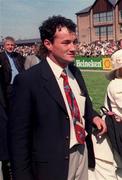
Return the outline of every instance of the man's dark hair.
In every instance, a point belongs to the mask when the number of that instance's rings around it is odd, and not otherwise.
[[[75,23],[71,20],[66,18],[59,15],[58,16],[54,16],[50,17],[46,20],[43,23],[39,28],[41,38],[42,44],[46,38],[47,39],[51,41],[53,43],[55,37],[55,33],[58,28],[59,30],[59,32],[62,27],[66,27],[69,31],[74,32],[76,31],[76,27]]]

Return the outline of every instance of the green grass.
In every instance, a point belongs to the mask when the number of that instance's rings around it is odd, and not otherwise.
[[[107,87],[107,86],[109,82],[106,78],[104,72],[90,72],[86,71],[88,72],[82,72],[84,79],[86,83],[87,88],[90,96],[92,99],[94,109],[98,112],[99,112],[100,106],[104,104],[104,100]]]

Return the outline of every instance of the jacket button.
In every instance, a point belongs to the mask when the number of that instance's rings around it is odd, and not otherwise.
[[[69,116],[67,116],[66,119],[69,120]]]
[[[69,138],[69,136],[66,136],[67,141]]]

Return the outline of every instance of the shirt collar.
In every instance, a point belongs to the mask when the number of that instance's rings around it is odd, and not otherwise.
[[[57,78],[58,80],[61,76],[61,74],[63,70],[64,69],[52,61],[48,56],[46,59],[50,66],[54,74]],[[65,68],[66,72],[68,72],[68,66]]]

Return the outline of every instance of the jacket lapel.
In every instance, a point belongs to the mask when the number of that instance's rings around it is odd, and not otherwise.
[[[2,64],[3,64],[6,71],[7,71],[11,70],[11,67],[7,56],[4,51],[2,55],[3,59]]]
[[[49,65],[46,60],[42,60],[40,63],[41,67],[42,76],[44,80],[44,86],[46,90],[59,105],[63,110],[67,113],[67,112],[64,100],[58,84],[52,71]]]
[[[11,67],[7,56],[5,52],[1,53],[1,58],[0,56],[1,60],[1,63],[4,76],[5,80],[7,84],[10,83],[12,74]]]

